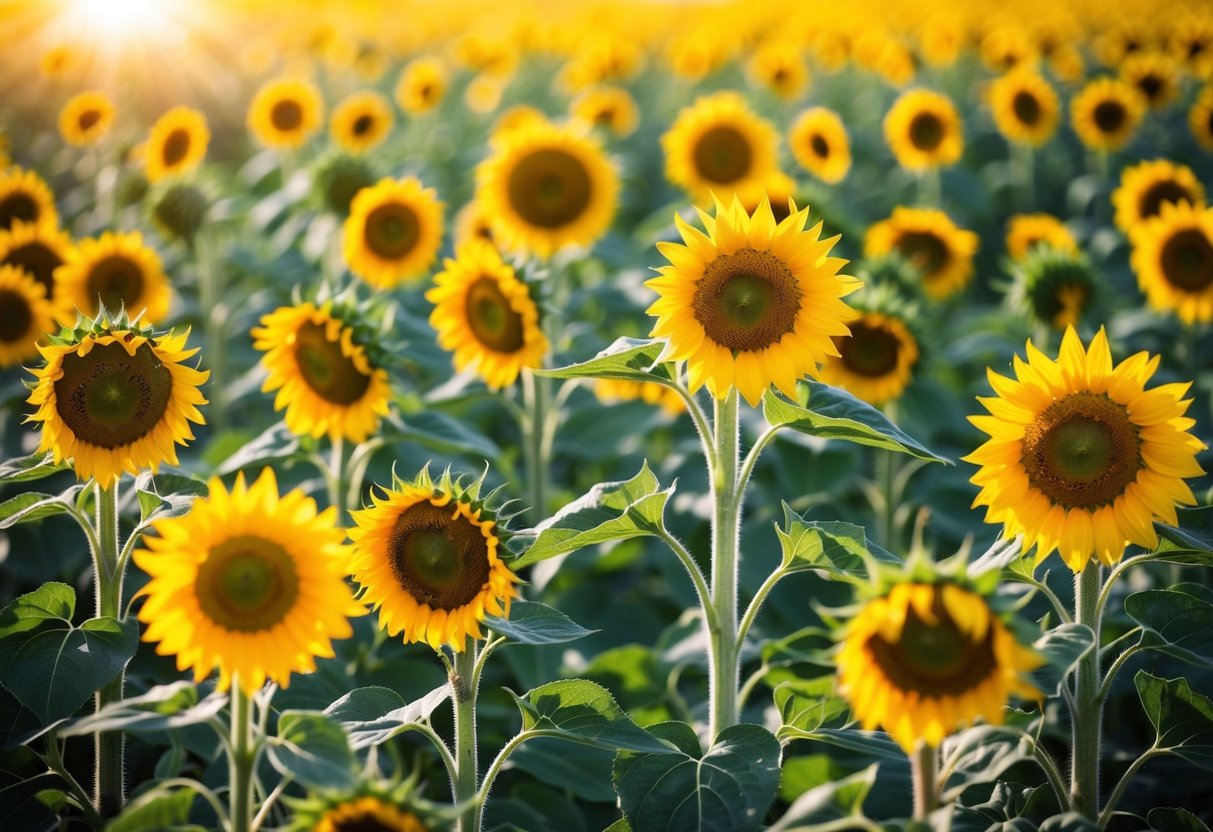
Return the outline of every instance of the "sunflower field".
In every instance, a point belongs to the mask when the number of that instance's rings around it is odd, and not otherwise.
[[[0,0],[0,830],[423,832],[911,832],[1210,832],[1213,824],[1213,286],[1213,5],[1207,0],[932,0],[801,0],[453,0]]]

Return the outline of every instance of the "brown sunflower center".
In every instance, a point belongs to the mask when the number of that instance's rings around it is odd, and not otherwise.
[[[1093,120],[1099,131],[1106,134],[1111,134],[1121,130],[1127,118],[1127,111],[1121,102],[1113,100],[1106,100],[1098,103],[1093,110]]]
[[[226,540],[210,548],[206,558],[199,567],[195,586],[196,596],[201,610],[212,622],[227,630],[243,632],[261,632],[272,629],[283,621],[295,606],[300,588],[294,558],[279,544],[251,533]]]
[[[422,101],[427,103],[435,96],[435,88],[433,84],[427,82],[421,85],[418,90],[418,94]]]
[[[942,143],[944,136],[944,125],[940,118],[934,113],[919,113],[914,116],[909,127],[909,139],[916,149],[925,152],[932,152]]]
[[[63,262],[57,253],[43,242],[33,241],[12,249],[2,262],[23,269],[45,287],[48,297],[53,295],[54,284],[53,273]]]
[[[190,150],[191,142],[190,132],[183,128],[177,128],[170,132],[163,145],[162,152],[162,157],[164,165],[171,168],[182,163]]]
[[[706,267],[702,278],[698,281],[692,303],[695,316],[712,342],[734,351],[758,351],[776,343],[793,330],[801,305],[801,289],[795,276],[784,262],[768,252],[744,249],[733,254],[719,256]]]
[[[814,134],[810,140],[810,146],[815,155],[823,159],[829,156],[830,150],[829,145],[823,137],[819,134]]]
[[[836,342],[844,364],[854,374],[879,378],[893,371],[897,366],[901,348],[901,342],[895,334],[884,328],[863,323],[850,324],[851,336],[840,338]]]
[[[7,289],[0,289],[0,342],[15,342],[23,340],[26,336],[33,321],[32,311],[26,298],[20,293]]]
[[[892,643],[878,633],[868,639],[867,648],[874,663],[892,684],[900,690],[916,692],[925,698],[962,695],[978,687],[996,671],[997,661],[995,653],[993,628],[989,626],[983,639],[976,641],[952,619],[937,592],[932,609],[935,622],[925,621],[911,605],[908,609],[900,637]]]
[[[1188,228],[1180,231],[1167,239],[1162,249],[1161,258],[1162,273],[1167,282],[1181,291],[1192,293],[1201,293],[1213,285],[1213,245],[1205,234],[1197,229]]]
[[[558,228],[576,222],[584,213],[590,204],[593,191],[593,185],[586,167],[577,157],[563,150],[552,148],[535,150],[517,162],[508,179],[507,188],[510,206],[526,223],[544,228]]]
[[[284,132],[297,130],[302,124],[304,115],[302,106],[297,101],[289,99],[283,99],[274,104],[270,112],[270,120],[274,128]]]
[[[1164,79],[1154,73],[1148,73],[1140,78],[1137,83],[1137,87],[1146,97],[1151,102],[1156,102],[1164,88]]]
[[[33,222],[38,219],[39,207],[34,198],[28,194],[20,191],[15,191],[0,199],[0,229],[10,229],[15,221]]]
[[[352,124],[352,131],[354,135],[360,137],[370,132],[374,124],[374,117],[368,114],[364,114],[357,117]]]
[[[360,371],[352,359],[343,353],[341,343],[328,339],[325,325],[309,322],[299,328],[295,337],[295,357],[300,372],[308,386],[319,396],[329,402],[339,405],[349,405],[361,399],[370,385],[371,377]]]
[[[405,509],[398,517],[389,541],[388,552],[393,573],[403,589],[419,603],[434,609],[452,610],[470,603],[482,590],[489,578],[490,570],[488,544],[479,526],[467,519],[450,504],[440,507],[424,501]]]
[[[1012,101],[1012,108],[1016,118],[1021,123],[1030,127],[1036,125],[1040,119],[1042,109],[1040,103],[1032,93],[1021,90],[1016,93]]]
[[[172,392],[172,376],[149,342],[140,345],[132,357],[120,342],[96,346],[83,357],[74,352],[63,356],[62,376],[54,382],[57,414],[81,442],[107,449],[128,445],[151,433],[166,415]]]
[[[1093,509],[1113,502],[1136,477],[1142,465],[1140,453],[1140,429],[1130,418],[1126,408],[1102,394],[1076,392],[1051,404],[1025,429],[1021,460],[1031,486],[1046,495],[1053,504],[1071,508]]]
[[[1176,204],[1182,201],[1196,202],[1195,196],[1183,184],[1171,179],[1165,179],[1154,183],[1143,192],[1139,199],[1139,215],[1144,219],[1158,215],[1164,202]]]
[[[81,112],[78,118],[78,126],[83,131],[87,131],[99,123],[101,119],[101,115],[100,111],[91,109]]]
[[[489,277],[481,277],[469,287],[466,295],[465,314],[469,325],[476,337],[481,343],[498,352],[512,353],[522,348],[524,341],[524,318],[511,307],[496,280]]]
[[[332,814],[328,817],[329,823],[334,832],[425,832],[426,828],[417,816],[411,812],[399,813],[393,810],[386,810],[373,806],[365,808],[359,808],[352,811],[346,809],[339,817]]]
[[[375,255],[388,260],[402,259],[412,251],[419,241],[421,228],[418,216],[410,206],[398,203],[387,203],[374,208],[367,217],[364,229],[364,243]]]
[[[928,277],[935,274],[945,266],[949,258],[949,250],[943,239],[932,231],[913,231],[901,234],[895,244],[899,253],[924,275]]]
[[[734,127],[721,125],[707,130],[694,146],[693,155],[694,164],[699,176],[711,182],[725,184],[734,182],[746,176],[751,169],[753,152],[749,142],[744,134]]]
[[[86,296],[91,301],[97,298],[107,311],[116,311],[120,308],[127,308],[133,315],[141,310],[133,308],[142,296],[144,285],[144,275],[138,264],[122,255],[110,255],[95,263],[88,272],[85,290]]]

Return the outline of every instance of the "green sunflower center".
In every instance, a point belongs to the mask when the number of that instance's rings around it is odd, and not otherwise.
[[[1111,134],[1121,130],[1127,119],[1127,112],[1124,106],[1120,101],[1112,100],[1107,100],[1098,102],[1093,111],[1093,120],[1100,133]]]
[[[418,216],[410,206],[398,203],[388,203],[374,208],[367,217],[364,230],[364,243],[376,256],[390,260],[402,259],[412,251],[419,241],[421,228]]]
[[[897,251],[926,277],[930,277],[938,272],[946,265],[950,255],[946,243],[938,234],[928,231],[903,232],[896,241]]]
[[[155,430],[166,415],[172,392],[172,375],[149,342],[139,346],[132,357],[120,342],[95,346],[84,357],[71,352],[62,358],[62,375],[54,384],[57,414],[81,442],[107,450],[131,444]]]
[[[909,137],[911,142],[916,149],[925,152],[931,152],[938,148],[944,138],[944,124],[936,114],[923,112],[915,115],[911,121],[909,128]]]
[[[29,194],[19,191],[15,191],[0,199],[0,229],[10,229],[15,221],[33,222],[38,219],[39,212],[38,203]]]
[[[810,147],[815,155],[823,159],[827,158],[830,154],[830,147],[826,140],[819,134],[814,134],[810,140]]]
[[[403,589],[419,603],[434,609],[455,610],[473,601],[488,582],[490,571],[488,544],[479,525],[458,514],[452,504],[440,507],[424,501],[405,509],[397,519],[389,540],[388,552],[393,573]]]
[[[1036,96],[1024,89],[1016,93],[1012,100],[1012,109],[1016,118],[1020,123],[1030,127],[1034,126],[1039,122],[1042,112],[1042,108]]]
[[[469,325],[476,337],[481,343],[498,352],[513,353],[524,346],[524,317],[512,308],[496,280],[490,277],[481,277],[469,287],[466,295],[465,314]]]
[[[297,101],[289,99],[283,99],[273,105],[270,112],[270,121],[275,129],[285,132],[297,130],[303,123],[303,109]]]
[[[359,370],[352,358],[344,354],[340,342],[328,339],[325,325],[309,322],[299,328],[295,337],[295,356],[300,373],[312,391],[327,401],[339,405],[349,405],[361,399],[370,386],[371,376]]]
[[[703,133],[694,147],[693,154],[694,165],[699,176],[711,182],[724,184],[731,183],[743,178],[750,172],[753,153],[750,143],[745,135],[735,127],[722,125],[710,129]]]
[[[859,323],[850,324],[851,336],[841,338],[836,341],[844,365],[855,374],[878,378],[887,375],[897,367],[901,348],[901,342],[897,335],[882,327]]]
[[[101,119],[101,113],[96,110],[85,110],[78,116],[78,126],[83,131],[87,131],[99,123]]]
[[[0,341],[12,343],[25,339],[33,322],[33,315],[27,299],[21,294],[8,289],[0,289]]]
[[[189,131],[183,128],[176,128],[170,132],[163,145],[162,152],[162,158],[165,166],[171,168],[182,163],[190,150],[191,138]]]
[[[85,289],[86,296],[90,301],[97,300],[109,311],[116,311],[121,308],[127,308],[133,315],[142,310],[135,308],[142,295],[144,287],[144,276],[140,265],[122,255],[110,255],[96,262],[88,272]]]
[[[692,303],[694,315],[712,341],[733,351],[758,351],[776,343],[793,330],[801,305],[801,289],[795,276],[784,262],[768,252],[744,249],[733,254],[719,256],[709,264],[697,284]]]
[[[1163,203],[1170,203],[1177,204],[1182,201],[1196,202],[1195,196],[1183,185],[1173,179],[1164,179],[1154,183],[1143,192],[1139,198],[1138,209],[1139,215],[1143,219],[1159,215]]]
[[[53,273],[63,262],[57,253],[43,242],[33,241],[12,249],[2,263],[23,269],[45,287],[48,297],[53,296],[54,284]]]
[[[195,588],[202,612],[214,623],[227,630],[243,632],[262,632],[271,629],[283,621],[294,607],[299,595],[300,586],[294,558],[279,544],[255,535],[242,535],[224,541],[212,547],[198,570]]]
[[[1070,508],[1093,509],[1112,503],[1136,477],[1143,464],[1140,454],[1140,429],[1130,418],[1127,409],[1102,394],[1079,392],[1070,394],[1048,406],[1024,432],[1021,460],[1031,486],[1046,495],[1053,504]]]
[[[1190,293],[1200,293],[1213,286],[1213,244],[1201,230],[1188,228],[1178,232],[1169,238],[1163,246],[1161,256],[1162,273],[1167,282],[1179,290]]]
[[[369,114],[364,114],[357,117],[352,124],[352,131],[355,136],[361,137],[372,131],[375,121],[374,117]]]
[[[549,229],[559,228],[573,223],[583,216],[591,202],[593,187],[590,175],[583,162],[569,152],[553,148],[535,150],[519,160],[508,176],[507,191],[511,208],[528,224]]]

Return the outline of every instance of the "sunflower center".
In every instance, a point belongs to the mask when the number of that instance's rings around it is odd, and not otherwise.
[[[374,123],[374,118],[366,113],[357,117],[353,123],[352,128],[352,132],[357,136],[363,136],[370,131]]]
[[[136,263],[121,255],[111,255],[97,262],[89,271],[86,284],[86,294],[89,299],[97,298],[108,311],[115,311],[122,307],[131,307],[141,296],[144,284],[143,272]]]
[[[1093,509],[1113,502],[1136,477],[1141,467],[1139,428],[1131,420],[1126,409],[1102,394],[1080,392],[1071,394],[1049,406],[1026,428],[1023,442],[1022,463],[1032,486],[1047,496],[1054,504],[1070,508]]]
[[[819,134],[814,134],[810,140],[810,146],[816,156],[823,158],[829,157],[829,146],[825,139]]]
[[[1169,284],[1182,291],[1192,293],[1199,293],[1213,285],[1213,245],[1203,233],[1196,229],[1186,229],[1171,236],[1164,244],[1161,255],[1162,273]]]
[[[1127,113],[1122,103],[1110,100],[1100,102],[1094,107],[1093,118],[1098,129],[1104,133],[1114,133],[1121,129],[1127,117]]]
[[[292,131],[298,129],[303,121],[303,109],[297,101],[287,99],[275,102],[270,112],[270,121],[278,131]]]
[[[101,119],[101,113],[96,110],[86,110],[79,115],[78,121],[78,125],[81,130],[86,131],[96,125]]]
[[[25,297],[19,293],[6,289],[0,289],[0,341],[7,342],[15,342],[23,339],[29,330],[33,320],[32,312]]]
[[[1189,190],[1179,183],[1173,180],[1162,180],[1151,185],[1141,196],[1139,200],[1139,214],[1144,219],[1158,215],[1164,202],[1176,204],[1182,201],[1196,202]]]
[[[511,207],[529,224],[545,228],[556,228],[570,224],[580,218],[591,202],[593,186],[588,171],[579,159],[564,150],[547,148],[534,151],[520,160],[510,174],[507,187]]]
[[[295,337],[295,354],[300,373],[310,388],[323,399],[334,404],[349,405],[359,400],[370,386],[371,377],[359,370],[352,358],[344,354],[340,342],[329,340],[324,324],[309,322],[299,328]]]
[[[1155,102],[1163,88],[1163,79],[1157,75],[1151,74],[1147,74],[1138,81],[1138,87],[1150,102]]]
[[[420,225],[417,215],[409,206],[397,203],[388,203],[375,208],[366,218],[364,233],[364,240],[367,247],[379,257],[392,260],[401,259],[415,248],[420,236]]]
[[[22,192],[13,192],[0,200],[0,229],[9,229],[15,221],[32,222],[38,219],[38,204],[31,196]]]
[[[432,609],[452,610],[470,603],[482,590],[489,578],[490,570],[488,546],[480,527],[456,511],[450,504],[440,507],[424,501],[404,510],[397,519],[389,541],[388,551],[393,573],[403,589],[419,603],[427,605]]]
[[[749,142],[743,133],[731,126],[717,126],[705,132],[696,143],[693,154],[695,167],[701,177],[712,182],[725,184],[737,181],[749,173],[752,162],[752,150]]]
[[[909,129],[910,142],[920,151],[929,152],[935,150],[941,143],[944,137],[944,125],[938,116],[932,113],[919,113],[912,119]]]
[[[896,248],[912,265],[925,275],[930,276],[942,269],[949,257],[947,246],[939,236],[931,232],[915,231],[903,233],[897,240]]]
[[[209,619],[227,630],[243,632],[264,632],[280,624],[294,607],[299,595],[299,579],[293,557],[279,544],[256,535],[248,534],[226,540],[210,549],[205,560],[199,567],[195,586],[199,605]]]
[[[54,285],[53,274],[55,270],[63,261],[56,252],[42,242],[34,241],[11,250],[3,262],[23,269],[45,287],[48,297],[53,295]]]
[[[1033,126],[1037,124],[1041,115],[1041,106],[1035,96],[1026,91],[1018,91],[1012,101],[1012,109],[1017,119],[1024,125]]]
[[[163,145],[162,156],[164,164],[170,168],[179,164],[186,158],[190,148],[191,140],[189,132],[181,127],[170,132]]]
[[[692,303],[695,316],[710,340],[733,351],[758,351],[776,343],[793,330],[801,305],[801,291],[797,280],[785,263],[768,252],[744,249],[732,254],[718,257],[708,265],[697,284]]]
[[[481,277],[468,288],[466,299],[465,314],[472,331],[480,342],[498,352],[511,353],[521,349],[524,343],[524,324],[522,315],[513,309],[496,281],[488,277]]]
[[[858,323],[850,325],[851,335],[838,340],[837,345],[844,364],[851,371],[859,375],[874,377],[883,377],[896,368],[898,361],[901,345],[896,335],[881,327]]]
[[[359,815],[359,816],[332,821],[331,826],[335,832],[399,832],[399,827],[385,822],[370,814]]]
[[[132,357],[120,342],[94,346],[84,357],[74,352],[63,356],[61,377],[54,382],[57,413],[81,442],[109,449],[131,444],[152,432],[166,415],[172,392],[172,376],[149,343],[140,344]]]

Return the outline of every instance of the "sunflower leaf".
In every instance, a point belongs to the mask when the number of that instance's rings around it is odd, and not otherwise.
[[[1051,630],[1035,642],[1033,647],[1046,661],[1030,675],[1034,685],[1048,696],[1058,695],[1062,684],[1078,663],[1094,645],[1094,634],[1089,626],[1073,623],[1061,625]]]
[[[1193,691],[1185,678],[1167,680],[1153,675],[1144,670],[1139,670],[1134,680],[1144,709],[1157,734],[1155,745],[1159,750],[1167,750],[1206,770],[1213,770],[1213,701]]]
[[[298,437],[287,428],[284,422],[278,422],[247,443],[225,460],[216,470],[216,474],[221,476],[235,473],[257,464],[280,463],[292,459],[304,458]]]
[[[408,704],[396,693],[388,688],[373,686],[354,689],[331,704],[324,713],[344,727],[355,750],[382,744],[393,737],[413,729],[425,723],[436,708],[450,697],[450,685],[444,684]]]
[[[99,711],[76,720],[59,732],[63,737],[88,735],[96,732],[120,730],[135,734],[155,734],[204,722],[217,715],[226,705],[228,696],[214,691],[200,700],[198,687],[188,680],[154,687],[142,695],[108,704]]]
[[[310,788],[349,788],[355,783],[354,771],[357,760],[345,731],[339,723],[326,714],[316,712],[288,710],[279,715],[278,734],[267,741],[266,752],[271,765],[284,776],[289,776]]]
[[[1160,808],[1151,809],[1147,815],[1147,820],[1150,829],[1159,832],[1210,832],[1209,827],[1195,815],[1183,808]]]
[[[6,529],[20,523],[36,521],[48,517],[70,512],[77,498],[86,487],[82,484],[75,484],[57,495],[34,492],[28,492],[13,497],[0,504],[0,529]]]
[[[798,797],[779,821],[769,828],[769,832],[789,832],[814,829],[819,824],[831,824],[831,828],[839,828],[837,822],[848,818],[861,816],[863,804],[875,783],[878,766],[873,764],[855,774],[825,783],[810,790]]]
[[[542,603],[518,600],[511,604],[509,617],[487,616],[484,625],[495,632],[519,643],[532,645],[565,643],[582,638],[597,631],[584,628],[560,611]]]
[[[808,381],[798,388],[800,401],[792,402],[768,390],[763,397],[763,413],[768,423],[775,428],[788,428],[807,435],[828,439],[839,439],[911,455],[923,460],[952,464],[950,460],[935,454],[903,432],[874,407],[856,398],[846,391],[820,382]]]
[[[636,725],[619,706],[606,688],[583,678],[553,682],[536,688],[520,697],[510,692],[522,715],[524,731],[541,731],[548,735],[561,735],[571,740],[605,749],[650,752],[666,752],[670,750],[665,742]]]
[[[863,527],[842,521],[810,521],[794,511],[787,503],[783,503],[784,524],[776,529],[783,553],[780,570],[789,573],[810,570],[819,570],[832,576],[865,579],[874,566],[874,561],[899,564],[899,559],[868,541]]]
[[[621,337],[588,361],[557,368],[536,371],[537,375],[563,379],[582,378],[601,378],[645,382],[668,380],[672,378],[666,364],[657,363],[667,346],[664,341]]]
[[[384,433],[383,438],[387,444],[404,441],[415,442],[441,454],[464,454],[487,460],[499,459],[500,447],[488,437],[449,415],[433,410],[423,410],[404,414],[399,419],[390,419],[391,428]]]
[[[1213,590],[1198,584],[1182,583],[1166,589],[1154,589],[1137,592],[1125,599],[1124,606],[1125,612],[1142,626],[1146,633],[1144,645],[1196,665],[1213,666]]]
[[[150,829],[174,830],[197,829],[203,828],[188,825],[190,812],[197,796],[192,788],[156,786],[131,801],[123,810],[121,814],[106,826],[107,832],[137,832]]]
[[[1213,564],[1213,505],[1196,508],[1183,508],[1177,509],[1179,524],[1175,527],[1159,523],[1155,524],[1161,539],[1158,551],[1149,555],[1149,559],[1176,563],[1208,566]]]
[[[55,463],[53,459],[53,454],[42,452],[7,460],[0,464],[0,482],[4,483],[27,482],[45,478],[60,472],[72,469],[71,465],[66,461]]]
[[[776,735],[781,740],[799,738],[812,733],[828,725],[841,728],[846,722],[850,712],[848,704],[838,696],[836,683],[833,676],[825,676],[814,680],[796,679],[780,683],[774,690],[774,702],[780,713],[782,723]]]

